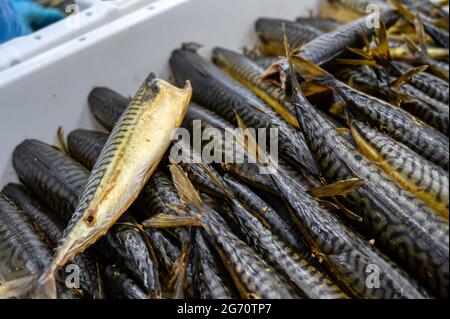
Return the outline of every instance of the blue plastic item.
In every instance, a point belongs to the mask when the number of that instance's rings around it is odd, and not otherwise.
[[[5,42],[13,38],[31,33],[32,32],[64,18],[64,14],[58,10],[51,8],[44,8],[31,0],[0,0],[0,43]]]

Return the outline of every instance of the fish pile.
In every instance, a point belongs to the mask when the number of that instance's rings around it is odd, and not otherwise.
[[[7,184],[0,193],[0,298],[225,299],[236,298],[293,299],[405,298],[410,299],[449,298],[449,200],[448,13],[443,8],[449,2],[433,3],[424,0],[376,1],[379,11],[366,16],[367,0],[325,0],[319,17],[301,17],[294,21],[260,17],[255,23],[258,47],[241,53],[218,47],[213,49],[211,62],[201,56],[199,44],[186,43],[171,53],[172,85],[150,74],[132,100],[107,87],[95,87],[88,96],[89,111],[105,130],[74,129],[65,139],[60,129],[58,147],[31,138],[24,141],[13,151],[13,165],[21,184]],[[194,138],[198,129],[212,134],[199,142],[174,139],[173,130],[180,126]],[[266,147],[251,131],[264,128],[277,131],[277,143]],[[219,160],[212,163],[204,159],[213,148]],[[231,132],[233,138],[227,141],[213,137]]]

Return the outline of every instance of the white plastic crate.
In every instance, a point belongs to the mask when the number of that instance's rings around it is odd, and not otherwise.
[[[277,17],[291,19],[304,14],[318,5],[318,1],[286,0],[160,0],[120,18],[91,32],[32,58],[0,73],[0,187],[16,178],[11,165],[11,155],[14,147],[26,138],[36,138],[49,143],[55,143],[57,126],[62,126],[66,133],[76,128],[99,128],[88,111],[87,96],[94,86],[107,86],[125,95],[132,95],[149,72],[155,72],[159,77],[168,77],[168,61],[172,50],[180,46],[182,42],[194,41],[205,45],[201,53],[208,54],[213,46],[221,46],[237,50],[255,44],[254,23],[258,17]]]
[[[74,4],[66,7],[66,13],[69,14],[66,18],[29,35],[17,38],[0,45],[0,71],[20,63],[35,56],[92,30],[108,23],[139,8],[143,7],[157,0],[76,0]]]

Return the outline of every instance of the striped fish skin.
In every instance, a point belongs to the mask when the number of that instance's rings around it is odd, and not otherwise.
[[[265,102],[269,105],[278,113],[290,124],[296,128],[300,128],[296,114],[295,108],[286,96],[285,91],[278,86],[270,83],[263,82],[261,78],[264,74],[264,70],[256,65],[252,60],[238,53],[222,48],[215,48],[213,51],[213,62],[220,67],[238,81],[261,98]],[[336,128],[343,127],[343,125],[325,113],[322,113],[322,116],[326,117]]]
[[[176,208],[182,205],[180,198],[170,178],[163,172],[161,170],[157,170],[144,188],[136,203],[136,210],[140,212],[144,215],[144,218],[150,218],[158,214],[174,215],[176,216],[185,215],[185,211],[181,211]],[[183,247],[186,245],[190,245],[191,241],[191,233],[188,227],[177,227],[174,231]]]
[[[375,5],[382,10],[386,10],[389,6],[387,2],[383,0],[328,0],[327,2],[344,7],[359,14],[364,15],[366,14],[367,7],[370,5]]]
[[[429,73],[425,72],[421,72],[416,74],[415,74],[411,80],[411,84],[415,87],[431,97],[445,104],[449,104],[449,83]],[[393,64],[398,70],[400,74],[402,74],[413,68],[405,62],[394,61]]]
[[[260,57],[256,57],[252,58],[252,61],[261,68],[265,70],[271,66],[273,64],[279,60],[279,58],[278,57],[274,57],[258,56]]]
[[[152,228],[147,228],[146,231],[153,245],[160,269],[160,279],[167,293],[169,291],[168,287],[169,281],[172,278],[175,267],[181,255],[181,248],[177,239],[163,231]],[[184,293],[189,298],[195,298],[194,271],[193,263],[189,259],[186,269],[186,285]],[[176,231],[174,236],[177,236]]]
[[[255,30],[260,42],[260,50],[264,55],[279,56],[284,54],[282,24],[286,25],[286,29],[289,39],[290,48],[298,48],[322,34],[322,32],[308,25],[303,24],[299,24],[295,22],[286,20],[267,18],[259,18],[255,24]]]
[[[259,164],[250,162],[246,160],[242,163],[221,163],[221,169],[244,180],[260,189],[270,193],[276,193],[276,187],[273,183],[269,175],[261,173]],[[194,120],[201,120],[202,130],[212,127],[216,128],[222,131],[237,129],[227,121],[223,119],[215,113],[199,105],[191,104],[184,121],[183,126],[192,130]],[[279,167],[277,168],[285,171],[287,176],[298,184],[303,189],[307,189],[319,186],[320,182],[316,177],[310,174],[305,170],[294,167],[280,157],[278,160]],[[233,158],[237,151],[233,145],[228,145],[223,148],[223,152],[228,155],[229,158]],[[208,175],[205,183],[211,190],[215,190],[214,194],[222,194],[222,192],[215,187]],[[200,158],[196,160],[200,163]],[[188,167],[182,167],[186,170]],[[211,167],[210,171],[214,171]]]
[[[364,155],[379,166],[390,176],[406,189],[415,195],[447,220],[449,212],[449,175],[447,171],[423,158],[402,144],[395,141],[387,136],[357,120],[353,120],[351,124],[352,135],[358,144],[359,148]]]
[[[333,31],[325,33],[304,45],[301,49],[300,55],[315,64],[322,65],[330,61],[346,51],[347,47],[355,47],[361,43],[363,35],[369,37],[374,33],[374,29],[367,26],[367,21],[374,18],[369,16],[367,17],[362,17],[339,27]],[[394,10],[387,10],[380,14],[379,19],[388,27],[397,21],[398,15]]]
[[[287,102],[284,92],[281,88],[273,84],[267,83],[261,80],[264,70],[256,64],[249,58],[235,52],[221,48],[213,48],[213,62],[221,68],[231,76],[257,95],[265,102],[269,105],[286,121],[294,127],[299,128],[299,124],[295,115],[295,110],[291,103]]]
[[[242,180],[256,188],[263,191],[270,193],[274,195],[279,195],[273,183],[269,177],[260,173],[260,169],[258,164],[250,163],[246,162],[241,164],[223,164],[221,167],[223,171]]]
[[[40,271],[46,267],[48,261],[51,257],[50,251],[45,243],[43,236],[29,220],[5,195],[0,194],[0,215],[1,221],[0,225],[1,247],[0,251],[2,256],[1,260],[2,266],[2,274],[8,276],[23,276],[28,273],[35,273]],[[9,281],[13,278],[7,278]]]
[[[26,140],[18,145],[13,152],[13,165],[18,176],[22,183],[26,186],[52,209],[64,223],[70,220],[74,207],[77,203],[78,199],[86,184],[88,171],[78,163],[67,157],[54,147],[37,140]]]
[[[415,102],[402,103],[401,107],[405,110],[444,134],[448,136],[449,132],[449,110],[448,106],[439,101],[434,99],[416,88],[408,82],[395,90],[414,98]],[[368,73],[366,68],[358,68],[354,69],[346,69],[338,73],[350,86],[360,89],[372,95],[379,94],[381,92],[388,100],[391,96],[392,92],[380,88],[380,84],[376,76],[376,75]],[[386,74],[386,78],[387,82],[393,82],[395,79]],[[385,73],[381,70],[378,70],[378,74]]]
[[[109,134],[101,132],[96,131],[79,129],[80,130],[75,130],[70,133],[67,138],[67,144],[70,156],[89,170],[93,170],[92,169],[102,150],[107,140]]]
[[[204,131],[210,128],[219,129],[223,135],[225,130],[234,130],[235,127],[215,113],[197,104],[191,104],[184,121],[183,126],[194,133],[193,120],[201,120],[201,129]],[[234,163],[235,161],[231,161],[232,163],[227,163],[223,160],[220,164],[222,170],[232,173],[244,179],[266,191],[273,192],[272,184],[270,179],[260,173],[258,164],[250,163],[246,160],[244,163]],[[197,184],[201,184],[198,177],[189,174],[191,169],[197,171],[196,175],[203,176],[203,183],[210,190],[209,194],[214,195],[222,196],[222,192],[211,180],[210,176],[205,175],[204,171],[194,164],[195,165],[184,165],[183,169],[188,173],[189,178]],[[234,144],[229,147],[222,147],[222,151],[224,155],[234,159],[235,153]],[[215,170],[208,165],[210,171],[215,172]],[[201,158],[197,158],[197,162],[201,162]]]
[[[209,126],[217,128],[221,130],[229,129],[233,129],[235,127],[231,123],[227,121],[215,113],[204,107],[195,103],[191,103],[189,108],[184,119],[183,127],[188,128],[192,128],[192,120],[200,120],[202,125],[203,131],[207,127],[205,124],[209,125]]]
[[[43,234],[21,210],[11,201],[4,194],[0,193],[0,278],[5,281],[13,280],[31,274],[35,274],[45,269],[51,258],[51,251]],[[64,284],[63,278],[58,274],[56,287],[61,299],[78,299],[81,297],[75,290],[67,288]]]
[[[423,15],[421,15],[422,20],[424,29],[427,34],[433,39],[435,43],[441,47],[449,49],[449,31],[434,25],[433,20],[427,16]],[[448,22],[448,17],[447,20]]]
[[[165,173],[158,169],[152,176],[135,203],[135,210],[140,212],[146,218],[150,218],[158,214],[164,213],[163,214],[179,216],[186,214],[173,207],[181,206],[182,203],[171,180]],[[174,232],[181,245],[180,251],[176,256],[175,263],[181,255],[181,249],[191,246],[191,229],[188,227],[176,227]],[[189,292],[193,290],[192,279],[192,273],[191,266],[188,266],[186,280],[186,288],[185,292]],[[159,248],[155,247],[157,257]],[[172,273],[172,269],[167,269]],[[168,264],[166,260],[164,264]]]
[[[13,163],[20,180],[50,208],[64,222],[68,222],[86,185],[90,172],[76,162],[48,144],[34,140],[26,140],[13,151]],[[97,251],[109,258],[115,258],[127,272],[131,276],[145,289],[151,289],[155,284],[153,266],[144,240],[137,230],[137,226],[122,226],[113,226],[109,232],[95,246]],[[131,225],[128,220],[126,224]]]
[[[108,88],[104,87],[98,87],[93,89],[89,95],[88,100],[89,106],[91,113],[94,117],[106,130],[111,131],[118,120],[129,104],[130,100],[116,92]]]
[[[195,53],[185,49],[174,50],[170,60],[170,64],[176,83],[184,82],[187,78],[191,80],[193,87],[193,100],[219,114],[231,123],[236,124],[236,111],[248,127],[259,128],[277,128],[279,139],[279,153],[287,158],[294,163],[305,168],[312,174],[318,175],[318,170],[306,145],[303,137],[301,133],[293,128],[281,118],[267,105],[255,95],[226,74],[216,66],[208,62]]]
[[[196,286],[199,291],[199,295],[201,299],[232,299],[237,298],[237,295],[231,279],[221,264],[220,260],[215,256],[199,231],[197,231],[195,237],[195,261],[194,265],[195,271],[195,280]]]
[[[341,26],[341,23],[335,20],[330,18],[312,17],[298,17],[295,21],[300,24],[310,26],[323,32],[330,32]]]
[[[180,125],[188,106],[193,91],[188,83],[184,89],[179,89],[157,78],[152,74],[146,79],[134,98],[115,126],[90,175],[87,184],[59,246],[56,251],[54,258],[47,272],[43,274],[43,278],[48,278],[60,265],[65,263],[94,243],[105,234],[108,230],[120,217],[136,198],[148,179],[156,168],[169,145],[172,131]]]
[[[157,170],[142,191],[142,192],[133,205],[133,207],[147,218],[151,218],[154,214],[163,213],[169,214],[171,211],[167,206],[167,202],[174,205],[179,204],[179,198],[174,189],[170,186],[171,184],[163,172]],[[104,140],[108,138],[108,134],[95,131],[84,131],[82,135],[77,132],[77,145],[71,145],[71,140],[68,141],[69,148],[74,148],[80,146],[76,152],[79,158],[83,158],[85,162],[90,163],[95,162],[100,154],[104,146]],[[214,194],[221,193],[204,173],[195,165],[188,165],[189,158],[186,158],[182,165],[193,170],[189,175],[201,184],[205,181],[206,188],[212,187],[215,191]],[[81,149],[81,145],[87,146]]]
[[[413,84],[406,83],[395,90],[401,93],[408,95],[416,99],[416,102],[410,103],[404,103],[400,106],[407,111],[425,122],[447,136],[449,135],[449,108],[447,104],[433,98],[428,95],[421,90],[417,89]],[[392,79],[393,82],[396,79]]]
[[[136,202],[136,206],[137,210],[144,214],[146,218],[150,218],[157,214],[163,213],[166,214],[174,214],[173,210],[168,206],[172,205],[176,205],[180,204],[180,199],[169,178],[161,171],[157,170],[144,188],[141,195]]]
[[[299,228],[312,247],[314,255],[328,271],[337,284],[347,293],[351,296],[359,298],[369,299],[428,298],[428,294],[416,284],[414,280],[395,264],[375,249],[366,241],[346,226],[335,216],[326,211],[311,197],[305,193],[300,193],[287,183],[283,176],[276,174],[274,176],[284,197],[291,207],[299,221]],[[379,270],[380,289],[375,289],[366,283],[372,266]]]
[[[430,15],[433,14],[433,16],[437,16],[448,20],[449,18],[448,12],[447,12],[441,8],[438,8],[434,3],[430,1],[420,0],[419,1],[413,0],[400,0],[399,2],[405,5],[410,8],[416,9],[420,12],[426,15]]]
[[[406,145],[427,159],[447,170],[449,166],[449,142],[448,137],[426,124],[422,122],[410,114],[391,104],[382,100],[356,90],[341,82],[330,85],[346,100],[348,108],[356,115],[369,122],[383,131],[396,140]]]
[[[146,293],[130,278],[117,266],[112,265],[108,265],[105,270],[105,274],[108,291],[109,296],[113,299],[148,299]]]
[[[272,231],[267,228],[255,217],[251,214],[237,201],[233,201],[232,208],[235,215],[239,221],[242,228],[242,233],[245,234],[247,244],[254,248],[267,261],[271,263],[274,267],[288,278],[302,293],[306,297],[314,299],[344,299],[349,298],[341,290],[315,267],[309,263],[294,251],[274,234]]]
[[[25,212],[34,223],[45,235],[52,247],[55,246],[61,236],[64,229],[64,226],[61,220],[54,215],[54,213],[41,202],[31,194],[31,192],[26,189],[22,185],[10,183],[3,188],[1,192],[6,196],[19,208]]]
[[[23,186],[16,184],[8,184],[3,188],[2,193],[6,195],[17,207],[23,210],[45,236],[49,243],[49,246],[54,250],[63,234],[64,226],[61,220],[56,217],[45,205],[32,196]],[[93,298],[96,299],[101,297],[101,282],[98,276],[95,262],[89,254],[84,253],[79,255],[73,260],[73,264],[78,267],[80,276],[80,287]]]
[[[146,231],[154,247],[156,255],[158,259],[158,265],[164,270],[160,272],[161,278],[165,277],[166,280],[171,277],[175,265],[180,255],[181,250],[178,244],[171,238],[161,231],[157,229],[151,228],[147,228]]]
[[[95,163],[103,148],[108,135],[105,133],[95,131],[81,130],[73,131],[69,136],[68,141],[69,150],[75,155],[76,159],[79,159],[88,166],[91,163]],[[191,163],[198,163],[202,162],[200,155],[192,150],[190,146],[181,141],[177,143],[177,147],[184,152],[181,155],[185,156],[182,160],[180,164],[188,173],[188,175],[197,185],[201,186],[202,190],[210,194],[215,195],[221,194],[221,192],[213,182],[211,182],[210,177],[205,174],[203,170],[199,169],[198,165],[194,165]],[[149,196],[139,196],[138,201],[141,203],[146,201]],[[210,166],[210,170],[213,171],[213,170]]]
[[[202,225],[209,236],[207,240],[213,242],[223,262],[231,276],[242,298],[249,299],[293,299],[302,297],[286,282],[286,280],[278,273],[250,247],[244,242],[238,238],[224,226],[226,223],[218,214],[211,210],[209,210],[201,216]]]
[[[206,163],[202,160],[202,156],[197,152],[189,145],[181,141],[177,143],[177,147],[182,150],[183,155],[179,157],[181,161],[179,164],[187,174],[190,180],[196,185],[204,192],[208,194],[213,196],[217,196],[221,197],[223,193],[211,179],[211,177],[197,164],[200,163],[205,167],[219,180],[221,180],[221,177],[215,169],[210,165]]]
[[[142,191],[135,204],[136,210],[142,213],[146,218],[150,218],[158,214],[164,213],[163,214],[179,216],[180,214],[184,214],[184,212],[180,212],[173,207],[181,206],[181,201],[172,182],[166,174],[159,170],[157,170]],[[187,227],[178,227],[174,230],[182,246],[190,244],[190,239],[191,237],[190,232]]]
[[[304,258],[310,261],[311,257],[311,251],[308,243],[300,235],[296,226],[293,222],[282,217],[268,204],[249,188],[236,178],[225,174],[224,178],[228,187],[247,210],[251,211],[254,214],[268,223],[273,234],[277,236],[291,247]]]
[[[326,123],[308,102],[300,92],[294,95],[301,115],[301,122],[311,148],[317,159],[326,177],[331,181],[344,180],[355,176],[366,181],[363,185],[346,197],[361,207],[363,215],[363,223],[368,234],[374,238],[377,246],[381,247],[402,266],[414,274],[417,278],[437,295],[444,296],[448,293],[448,252],[449,242],[448,237],[449,231],[447,223],[413,195],[402,188],[392,180],[380,169],[359,153],[352,145],[348,143]]]
[[[99,241],[99,246],[106,245],[113,248],[108,256],[128,272],[130,277],[143,289],[148,292],[151,298],[160,298],[161,294],[161,289],[159,281],[159,275],[157,267],[157,262],[154,256],[153,247],[147,243],[139,228],[137,221],[129,214],[124,214],[116,223],[113,227],[113,231],[109,231],[105,237]]]

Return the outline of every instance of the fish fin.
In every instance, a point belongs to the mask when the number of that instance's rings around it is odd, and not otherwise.
[[[169,157],[170,164],[169,169],[171,173],[173,182],[181,199],[187,204],[192,204],[198,209],[202,210],[202,202],[199,194],[186,174],[183,170],[173,159]]]
[[[352,179],[343,180],[330,184],[313,188],[307,191],[310,195],[317,198],[326,197],[330,197],[342,195],[345,195],[352,192],[360,187],[366,180],[355,178],[350,178]]]
[[[243,55],[252,59],[254,59],[262,56],[261,52],[260,51],[259,47],[256,43],[253,47],[254,48],[243,47],[242,52]]]
[[[388,37],[385,24],[381,20],[380,22],[380,26],[379,28],[375,28],[375,40],[376,46],[375,50],[379,57],[383,58],[385,60],[391,60]]]
[[[442,18],[438,18],[440,19],[435,19],[433,22],[434,25],[439,28],[446,29],[448,30],[449,28],[449,23],[448,19]]]
[[[428,57],[427,51],[426,38],[425,31],[422,19],[419,14],[417,14],[414,24],[415,29],[418,36],[419,45],[421,54],[427,55]]]
[[[335,103],[329,108],[329,110],[330,114],[337,115],[339,115],[343,113],[345,109],[345,104]]]
[[[329,75],[327,72],[318,66],[298,55],[293,55],[290,48],[288,36],[285,24],[283,22],[282,27],[284,42],[285,54],[288,61],[291,77],[292,84],[295,89],[301,91],[300,85],[295,75],[295,71],[294,64],[298,70],[306,80],[320,78]]]
[[[336,130],[339,134],[343,135],[350,134],[350,129],[349,129],[345,127],[338,127],[340,128],[336,128]]]
[[[330,90],[330,88],[326,86],[316,82],[315,80],[308,80],[301,83],[301,90],[305,96],[309,96],[325,92]]]
[[[429,66],[432,72],[436,75],[440,77],[448,82],[449,76],[447,71],[443,69],[436,65],[435,61],[429,55],[426,43],[426,37],[423,22],[421,17],[418,13],[414,24],[419,41],[419,48],[409,41],[408,42],[409,45],[414,47],[423,61],[425,63]]]
[[[291,53],[292,55],[296,55],[300,54],[301,51],[303,46],[299,48],[296,48],[292,49]]]
[[[269,159],[265,152],[260,149],[258,144],[255,138],[251,133],[247,127],[242,119],[236,114],[237,123],[239,128],[241,132],[236,138],[237,143],[251,156],[260,164],[269,163]],[[266,161],[262,161],[262,158],[266,159]]]
[[[436,48],[428,48],[427,50],[428,56],[429,56],[434,59],[439,60],[444,59],[448,59],[449,55],[449,51],[450,50],[438,47]]]
[[[63,126],[59,126],[57,130],[57,138],[59,146],[60,151],[66,155],[69,155],[69,153],[67,145],[65,141],[64,135],[64,131],[62,127]]]
[[[314,79],[318,78],[331,77],[331,75],[323,69],[311,62],[307,60],[300,56],[291,56],[292,61],[293,63],[304,78],[309,79]]]
[[[142,222],[143,226],[151,228],[172,228],[189,226],[196,227],[201,227],[201,222],[196,218],[189,216],[179,216],[161,213],[154,216]]]
[[[435,3],[433,3],[436,8],[442,8],[449,5],[449,0],[441,0]]]
[[[166,206],[175,212],[186,213],[186,206],[181,204],[177,204],[167,203]]]
[[[343,59],[339,58],[334,60],[336,61],[336,62],[341,64],[348,65],[366,65],[375,67],[379,65],[378,64],[376,61],[367,59]]]
[[[421,50],[420,48],[411,37],[412,36],[406,35],[405,36],[404,34],[403,39],[407,46],[410,51],[415,52],[413,51],[420,53],[418,54],[422,53],[419,51]]]
[[[347,50],[363,58],[368,60],[372,59],[371,55],[367,52],[366,52],[362,49],[357,48],[347,47]]]
[[[156,270],[159,269],[159,263],[151,240],[149,235],[142,225],[138,224],[137,228],[142,236],[150,258]],[[162,299],[161,286],[159,279],[158,278],[153,289],[151,289],[148,293],[148,298],[151,299]]]
[[[413,23],[415,16],[412,12],[403,5],[397,1],[395,0],[388,0],[388,1],[400,15],[404,17],[408,22]]]
[[[41,276],[37,275],[33,275],[27,276],[3,283],[0,287],[0,299],[22,298],[39,299],[56,299],[57,295],[55,278],[53,274],[46,274]]]
[[[215,175],[205,164],[201,163],[197,163],[197,165],[201,167],[204,172],[210,177],[213,182],[223,193],[225,195],[230,199],[233,199],[233,197],[225,187]]]
[[[390,88],[398,88],[407,83],[413,78],[413,76],[421,72],[425,71],[428,67],[428,65],[421,65],[423,66],[416,67],[409,70],[405,73],[403,74],[397,79],[390,84],[389,85]]]
[[[395,97],[395,104],[398,106],[402,104],[405,104],[414,103],[418,101],[413,97],[409,95],[404,93],[398,92],[395,90],[393,89],[391,90]]]
[[[177,260],[175,268],[173,271],[173,276],[169,282],[169,287],[172,287],[174,290],[173,299],[184,299],[184,293],[186,282],[186,274],[188,262],[189,257],[191,248],[191,243],[183,247],[178,260]]]

